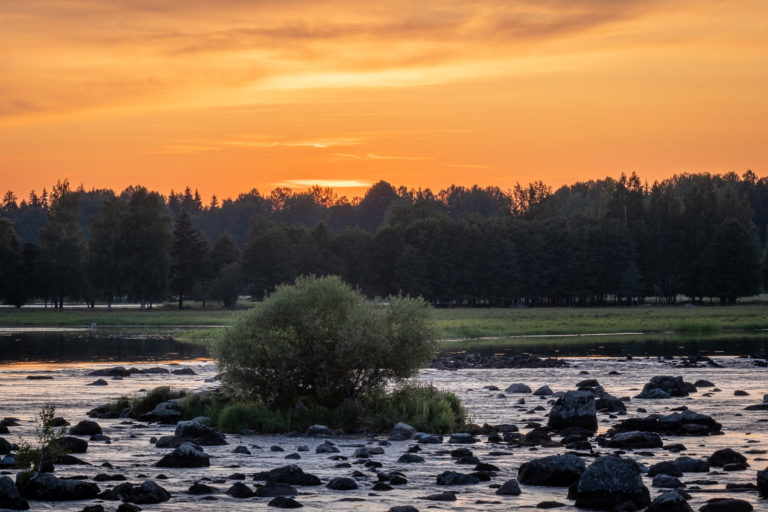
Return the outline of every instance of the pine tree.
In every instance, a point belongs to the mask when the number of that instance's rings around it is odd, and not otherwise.
[[[196,280],[202,277],[205,271],[205,260],[208,250],[208,243],[192,225],[190,215],[183,209],[176,220],[171,251],[171,283],[173,291],[177,294],[179,309],[182,309],[184,297],[191,294]]]

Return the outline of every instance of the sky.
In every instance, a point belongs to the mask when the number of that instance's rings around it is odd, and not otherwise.
[[[768,3],[763,0],[433,0],[326,1],[284,0],[0,0],[0,188],[22,196],[66,178],[89,189],[141,185],[164,193],[190,186],[220,199],[256,188],[263,193],[284,185],[300,190],[317,183],[352,197],[380,179],[408,187],[440,189],[451,185],[494,185],[506,189],[540,179],[551,186],[635,172],[650,182],[684,172],[754,172],[760,177],[768,175]]]

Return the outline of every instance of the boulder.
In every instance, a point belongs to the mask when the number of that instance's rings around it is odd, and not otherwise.
[[[94,483],[70,479],[60,479],[56,477],[51,473],[40,473],[32,478],[24,485],[19,488],[22,495],[28,499],[43,501],[58,501],[87,500],[95,498],[99,493],[99,487]],[[17,485],[19,483],[17,474]]]
[[[395,506],[388,509],[388,512],[419,512],[418,509],[410,505],[405,505],[403,506]]]
[[[256,489],[255,495],[261,497],[276,497],[280,496],[287,497],[297,496],[298,492],[295,488],[288,484],[277,482],[268,482],[268,483]]]
[[[330,453],[339,453],[340,450],[330,441],[325,441],[316,447],[315,451],[317,454]]]
[[[401,455],[397,461],[399,463],[422,463],[426,461],[423,457],[410,453],[406,453]]]
[[[553,394],[553,392],[549,386],[545,385],[537,389],[537,390],[533,391],[533,395],[540,396],[548,396]]]
[[[338,490],[342,491],[358,489],[358,485],[352,478],[342,477],[335,477],[329,481],[326,487],[333,490]]]
[[[89,436],[102,433],[102,430],[98,423],[93,421],[87,420],[83,420],[78,423],[74,426],[70,428],[70,434],[75,435]]]
[[[4,438],[0,437],[0,454],[9,454],[12,450],[13,448],[11,444]]]
[[[580,475],[584,472],[586,465],[583,459],[571,454],[555,455],[531,460],[521,465],[518,471],[518,478],[519,482],[525,485],[544,486],[568,486],[579,480]]]
[[[590,508],[600,510],[610,510],[621,506],[623,510],[636,510],[644,508],[650,504],[650,494],[647,488],[643,485],[640,469],[636,462],[630,459],[613,456],[603,456],[596,459],[582,474],[577,483],[569,493],[569,497],[576,500],[575,506],[581,508]]]
[[[684,497],[680,493],[675,490],[662,493],[653,500],[645,512],[694,512],[688,504]]]
[[[703,379],[698,379],[694,384],[694,386],[698,388],[701,387],[715,387],[715,384],[710,381]]]
[[[88,446],[88,442],[82,439],[76,437],[70,436],[63,436],[60,441],[60,445],[66,450],[71,453],[86,453]]]
[[[115,367],[95,370],[88,373],[87,376],[104,376],[113,377],[117,376],[124,377],[130,376],[130,371],[124,367],[120,366]]]
[[[189,421],[181,421],[178,423],[174,433],[185,440],[200,446],[218,446],[228,444],[223,435],[213,428],[205,425],[195,420]]]
[[[744,463],[748,459],[731,448],[724,448],[713,453],[708,459],[709,465],[716,467],[722,467],[727,464],[736,463]]]
[[[169,454],[165,455],[160,461],[156,463],[156,467],[169,467],[182,468],[205,467],[210,466],[210,459],[208,455],[190,443],[184,443]]]
[[[760,496],[764,498],[768,498],[768,468],[757,472],[757,486]]]
[[[651,396],[655,389],[659,389],[668,395],[676,397],[688,396],[690,392],[695,392],[696,388],[693,384],[685,382],[681,376],[676,377],[666,376],[654,376],[649,383],[645,384],[643,391],[635,398],[660,398],[657,395]]]
[[[281,497],[276,497],[269,501],[267,505],[272,507],[288,509],[298,508],[302,508],[304,506],[292,498],[288,497]]]
[[[469,485],[478,484],[480,481],[477,476],[470,474],[464,474],[451,471],[446,471],[437,476],[436,481],[437,485]]]
[[[495,494],[500,495],[511,495],[516,496],[521,494],[521,490],[518,481],[515,479],[511,479],[503,484],[496,490]]]
[[[664,461],[652,465],[649,469],[648,476],[652,477],[661,474],[672,476],[683,476],[683,474],[676,462],[672,461]]]
[[[606,447],[625,449],[636,449],[659,448],[663,446],[662,440],[658,434],[650,432],[630,431],[616,434],[605,442]]]
[[[118,485],[113,488],[113,492],[117,493],[124,501],[139,504],[156,504],[170,500],[170,494],[162,487],[150,480],[147,480],[140,485],[135,485],[127,482]]]
[[[466,433],[455,433],[450,435],[449,443],[460,444],[473,444],[479,441],[472,434]]]
[[[175,400],[171,400],[159,404],[151,411],[143,415],[139,419],[142,421],[154,421],[163,424],[176,424],[181,418],[181,408]]]
[[[749,512],[753,510],[753,506],[748,502],[740,499],[724,498],[715,498],[708,500],[707,504],[706,504],[699,509],[700,512]]]
[[[208,485],[199,483],[193,483],[187,491],[188,494],[195,495],[203,495],[216,493],[217,489]]]
[[[316,424],[311,426],[305,431],[304,435],[308,437],[332,437],[333,433],[327,426],[323,425]]]
[[[402,441],[411,439],[416,432],[416,430],[411,426],[402,422],[398,422],[393,428],[388,440],[393,441]]]
[[[675,462],[678,467],[683,473],[690,472],[708,472],[710,469],[710,465],[708,461],[704,459],[694,459],[690,457],[681,457],[675,460]]]
[[[89,386],[107,386],[108,384],[109,383],[105,380],[101,378],[100,378],[86,385]]]
[[[564,396],[558,399],[552,407],[549,415],[548,426],[556,430],[562,430],[566,428],[577,426],[595,432],[597,429],[596,407],[594,393],[587,391],[567,391]]]
[[[723,426],[707,415],[697,413],[691,410],[677,412],[667,415],[653,415],[643,418],[630,418],[615,425],[608,433],[635,431],[653,432],[672,435],[706,435],[719,433]]]
[[[678,489],[686,486],[677,478],[669,475],[663,474],[658,474],[653,477],[652,483],[652,487]]]
[[[233,497],[233,498],[242,499],[253,497],[256,493],[249,487],[241,482],[235,482],[226,492],[226,494]]]
[[[296,465],[292,464],[286,466],[280,467],[258,475],[269,482],[274,482],[283,483],[291,485],[312,486],[322,485],[320,479],[314,475],[306,473]]]
[[[22,497],[13,480],[7,476],[0,476],[0,509],[19,510],[27,510],[30,508],[28,502]]]
[[[510,393],[521,393],[526,394],[531,393],[531,388],[525,384],[519,383],[515,383],[508,386],[505,390],[505,392]]]

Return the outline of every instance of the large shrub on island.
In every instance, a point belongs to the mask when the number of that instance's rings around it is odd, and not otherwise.
[[[240,319],[214,347],[214,355],[218,361],[226,391],[237,400],[258,401],[272,408],[293,408],[303,406],[336,407],[343,403],[381,393],[387,384],[410,378],[435,352],[435,330],[432,323],[430,306],[423,299],[398,296],[388,298],[384,304],[373,304],[336,276],[322,277],[299,277],[293,285],[284,285]]]

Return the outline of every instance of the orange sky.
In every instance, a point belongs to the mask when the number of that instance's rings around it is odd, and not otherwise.
[[[682,172],[754,171],[758,176],[768,176],[768,3],[763,0],[539,0],[413,1],[161,0],[0,0],[0,189],[13,189],[21,198],[64,177],[87,188],[141,184],[164,193],[190,185],[207,197],[214,192],[221,198],[257,187],[263,194],[278,186],[332,185],[340,195],[359,195],[361,188],[381,178],[398,185],[439,189],[452,183],[509,186],[540,179],[553,186],[632,171],[651,181]]]

